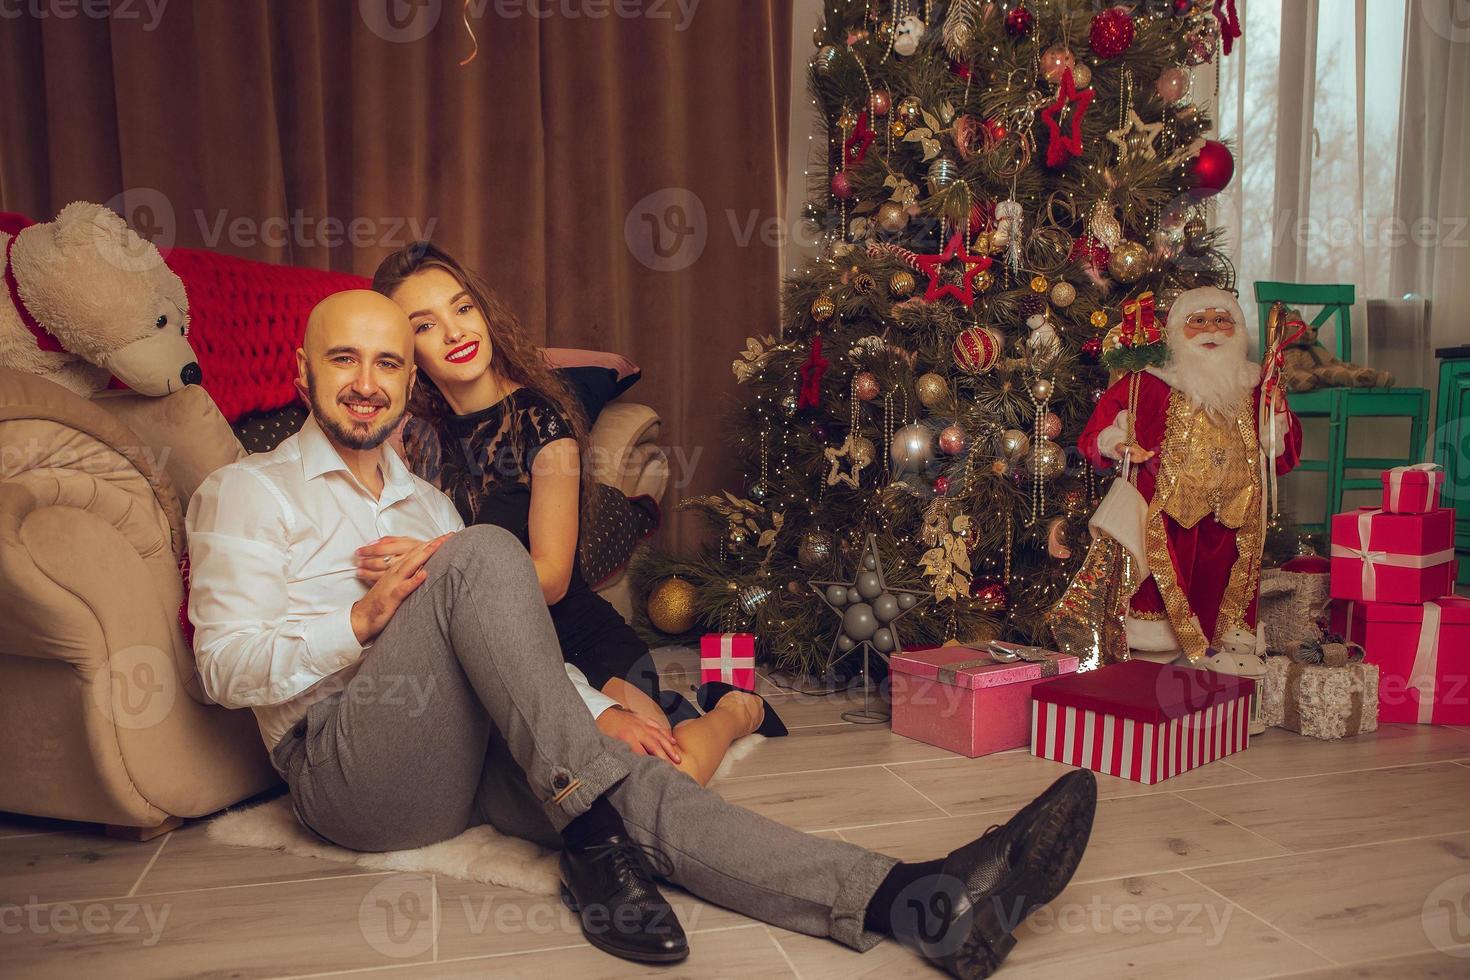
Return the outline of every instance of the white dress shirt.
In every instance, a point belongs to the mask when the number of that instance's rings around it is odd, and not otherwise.
[[[369,588],[357,575],[356,549],[385,535],[428,539],[465,527],[448,496],[411,474],[391,446],[382,446],[383,491],[376,499],[352,473],[312,416],[274,450],[230,464],[211,474],[191,497],[186,519],[191,572],[188,612],[195,629],[194,644],[199,675],[207,695],[222,706],[252,708],[269,749],[305,714],[309,705],[341,689],[357,670],[364,651],[351,626],[351,607]],[[580,670],[567,663],[567,672],[595,718],[616,702],[593,689]]]

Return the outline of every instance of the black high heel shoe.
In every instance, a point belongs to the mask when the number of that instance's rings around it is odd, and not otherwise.
[[[704,712],[710,712],[726,694],[738,690],[749,694],[753,693],[719,681],[710,681],[701,685],[696,692],[697,703]],[[753,695],[761,699],[765,707],[762,722],[754,733],[767,737],[782,737],[788,735],[788,730],[774,710],[766,700],[758,695]]]

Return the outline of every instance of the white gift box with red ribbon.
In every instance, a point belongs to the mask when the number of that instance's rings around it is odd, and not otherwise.
[[[1379,721],[1450,725],[1470,725],[1470,597],[1447,596],[1417,605],[1367,602],[1336,601],[1332,604],[1331,625],[1333,631],[1364,647],[1366,662],[1380,667]]]
[[[755,638],[753,634],[735,633],[705,634],[701,639],[701,683],[720,681],[745,690],[753,691],[756,685],[755,662]]]
[[[1442,508],[1425,514],[1390,514],[1377,507],[1334,515],[1331,525],[1331,592],[1332,598],[1415,604],[1452,593],[1455,570],[1454,533],[1454,512]]]
[[[1381,473],[1383,492],[1382,511],[1395,514],[1417,514],[1428,513],[1439,508],[1444,481],[1444,474],[1436,463],[1428,462],[1418,464],[1395,467]]]

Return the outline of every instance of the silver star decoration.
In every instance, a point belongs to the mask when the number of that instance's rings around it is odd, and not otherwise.
[[[1127,124],[1120,129],[1112,130],[1107,133],[1107,139],[1118,148],[1120,161],[1130,158],[1136,155],[1151,159],[1157,159],[1157,149],[1154,144],[1164,127],[1164,122],[1145,124],[1135,111],[1130,108],[1127,114]],[[1141,138],[1129,139],[1136,134],[1141,134]]]
[[[862,560],[851,582],[813,581],[808,585],[841,620],[834,638],[827,663],[828,669],[846,657],[866,647],[887,664],[890,653],[902,654],[902,645],[896,629],[898,621],[924,604],[931,594],[925,590],[893,588],[888,586],[878,551],[875,535],[869,533],[866,539]],[[863,637],[849,636],[847,618],[850,611],[859,605],[867,607],[867,617],[876,624],[874,631]],[[877,589],[872,599],[863,598],[858,586],[870,572],[877,579]],[[878,630],[888,630],[892,639],[892,645],[888,653],[878,649],[873,640]],[[897,609],[886,622],[879,618],[875,607],[888,604],[884,600],[892,600]],[[834,602],[828,591],[832,588],[842,589],[843,603]],[[847,640],[849,645],[843,650],[842,640]],[[868,592],[873,592],[870,581]]]

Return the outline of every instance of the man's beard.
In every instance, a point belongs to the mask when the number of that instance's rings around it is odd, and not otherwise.
[[[1192,340],[1184,336],[1182,329],[1171,331],[1169,336],[1170,362],[1155,372],[1160,378],[1183,393],[1193,406],[1203,409],[1218,420],[1233,419],[1244,406],[1259,379],[1259,367],[1248,360],[1248,341],[1243,330],[1238,326],[1228,338],[1221,339],[1219,334],[1199,334]],[[1203,345],[1211,340],[1220,345],[1212,349]]]
[[[333,442],[350,449],[359,451],[375,449],[388,439],[403,415],[402,409],[381,421],[377,426],[364,432],[361,428],[343,424],[327,414],[319,398],[313,375],[308,370],[308,399],[312,413],[320,426]],[[390,407],[386,399],[370,401],[374,404],[382,404],[385,409]]]

